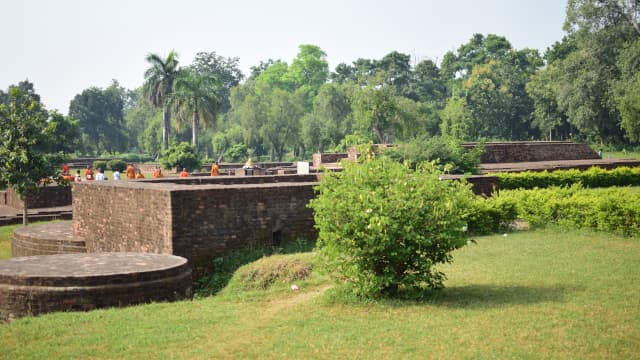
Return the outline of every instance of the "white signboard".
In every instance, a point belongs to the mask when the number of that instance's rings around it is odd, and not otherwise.
[[[309,174],[309,163],[307,162],[297,162],[297,173],[300,174]]]

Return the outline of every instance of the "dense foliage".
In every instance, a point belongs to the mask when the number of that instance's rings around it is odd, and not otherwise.
[[[468,173],[475,174],[479,173],[480,159],[484,148],[482,144],[468,150],[463,149],[459,141],[454,138],[447,137],[433,136],[434,137],[416,139],[408,143],[384,149],[383,154],[399,162],[405,163],[414,169],[421,164],[425,162],[431,162],[436,166],[444,173],[459,174],[463,174]]]
[[[23,211],[23,223],[27,225],[27,195],[36,191],[43,180],[56,175],[56,170],[64,159],[60,154],[46,152],[51,148],[51,144],[54,139],[47,130],[47,122],[48,114],[40,102],[38,95],[31,91],[25,91],[19,87],[10,87],[7,93],[6,103],[0,103],[0,185],[5,186],[11,185],[25,204]]]
[[[578,169],[536,172],[504,173],[493,174],[499,177],[500,181],[500,189],[504,190],[509,189],[527,189],[567,186],[579,183],[588,188],[616,186],[640,186],[640,168],[620,167],[608,170],[597,167],[593,167],[585,171],[578,170]]]
[[[475,232],[483,233],[490,229],[492,233],[496,228],[491,229],[491,218],[497,223],[508,223],[514,219],[512,211],[513,205],[517,210],[517,218],[525,220],[532,226],[545,226],[549,224],[556,224],[572,228],[585,228],[616,233],[628,236],[636,236],[640,234],[640,193],[636,188],[624,187],[613,187],[605,189],[584,189],[579,183],[568,187],[552,187],[545,189],[519,190],[505,190],[490,198],[478,199],[471,217]],[[486,209],[492,209],[490,213],[486,213]]]
[[[359,163],[346,163],[343,172],[326,174],[317,189],[319,196],[309,204],[314,211],[315,223],[319,233],[317,246],[322,258],[324,268],[351,286],[355,294],[372,295],[383,293],[394,293],[401,287],[415,288],[424,287],[438,288],[443,286],[444,274],[435,268],[435,264],[451,262],[451,251],[467,244],[467,223],[465,219],[472,207],[473,195],[468,187],[460,181],[438,181],[438,174],[430,169],[420,168],[414,170],[384,157],[365,160]]]
[[[160,163],[164,169],[168,169],[177,168],[179,172],[183,168],[190,172],[201,169],[201,162],[196,153],[192,145],[186,142],[182,142],[177,144],[173,144],[165,151],[160,159]]]

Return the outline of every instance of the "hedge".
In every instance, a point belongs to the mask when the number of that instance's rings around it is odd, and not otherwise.
[[[609,170],[593,167],[585,171],[575,169],[554,171],[510,173],[498,173],[494,175],[500,178],[500,190],[519,189],[526,189],[568,186],[579,183],[588,188],[606,187],[615,186],[640,186],[640,167],[628,168],[630,167],[620,167]]]
[[[588,228],[621,234],[625,236],[635,236],[640,235],[640,190],[632,187],[615,187],[604,189],[585,189],[579,184],[575,184],[569,187],[551,187],[547,189],[519,190],[513,190],[501,191],[499,195],[486,199],[485,201],[498,203],[515,203],[518,218],[525,219],[533,226],[542,226],[553,223],[574,228]]]

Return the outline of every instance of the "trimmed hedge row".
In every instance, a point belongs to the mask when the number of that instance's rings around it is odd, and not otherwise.
[[[480,200],[490,203],[477,206],[475,218],[485,219],[493,213],[485,209],[501,209],[494,211],[495,216],[493,223],[507,223],[513,220],[511,211],[504,211],[515,203],[518,218],[525,219],[533,226],[542,226],[552,223],[575,228],[588,228],[630,236],[640,235],[640,189],[628,187],[615,187],[604,189],[584,189],[579,183],[568,187],[551,187],[547,189],[521,190],[513,190],[501,191],[498,196]],[[474,223],[469,221],[470,230],[475,233],[490,227],[491,222],[485,220]],[[491,228],[492,232],[496,232],[496,228]]]
[[[640,186],[640,167],[628,168],[630,167],[620,167],[609,170],[593,167],[585,171],[581,171],[576,169],[566,170],[536,172],[506,173],[501,173],[493,174],[500,179],[500,190],[542,188],[568,186],[579,183],[588,188],[619,186]]]

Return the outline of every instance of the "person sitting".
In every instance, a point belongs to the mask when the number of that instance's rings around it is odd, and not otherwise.
[[[144,179],[145,177],[140,169],[138,167],[137,172],[135,176],[135,179]]]
[[[70,169],[68,165],[69,164],[65,164],[67,163],[63,164],[62,173],[61,175],[64,177],[66,176],[70,176]]]
[[[77,170],[75,177],[75,181],[78,182],[80,182],[82,178],[81,175],[80,170]]]
[[[115,171],[114,169],[113,175],[114,181],[119,181],[121,176],[120,172],[116,169]]]
[[[211,167],[211,176],[219,176],[219,168],[218,163],[217,161],[213,163]]]
[[[102,168],[98,168],[98,172],[96,176],[96,181],[102,181],[106,180],[106,175],[105,177],[104,170]]]
[[[189,173],[186,170],[186,168],[183,168],[182,171],[181,171],[179,176],[182,177],[189,177]]]
[[[132,164],[128,164],[126,170],[126,175],[128,179],[135,179],[136,175],[135,173],[135,169]]]
[[[87,168],[85,170],[85,176],[86,180],[94,180],[94,173],[91,167],[92,166],[87,166]]]
[[[155,178],[159,178],[163,177],[162,171],[159,166],[157,166],[154,168],[153,177]]]

